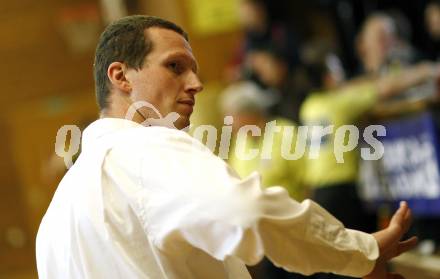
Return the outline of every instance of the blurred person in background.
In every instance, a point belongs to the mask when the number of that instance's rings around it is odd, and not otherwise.
[[[303,166],[302,157],[296,160],[288,160],[282,157],[281,147],[283,139],[284,127],[292,127],[294,130],[291,138],[286,138],[292,145],[290,150],[294,151],[297,140],[297,125],[293,122],[287,119],[280,117],[269,117],[268,110],[271,104],[275,102],[274,96],[266,93],[258,85],[251,81],[241,81],[228,86],[224,91],[221,98],[222,110],[224,114],[233,118],[233,136],[231,150],[228,162],[238,173],[242,177],[248,177],[252,172],[257,171],[262,176],[262,185],[265,187],[276,185],[284,187],[288,191],[290,196],[296,200],[301,201],[305,199],[306,195],[302,180]],[[273,141],[271,145],[271,157],[266,159],[261,157],[266,124],[275,120],[275,125],[282,127],[280,131],[273,131]],[[244,138],[237,138],[237,133],[241,127],[247,125],[252,125],[261,128],[261,136],[248,136]],[[243,151],[247,154],[252,149],[260,151],[257,157],[250,160],[241,159],[237,154],[237,145],[245,146],[247,148]],[[239,143],[237,140],[244,141]]]
[[[440,57],[439,55],[440,51],[440,0],[436,0],[434,1],[430,1],[428,5],[426,6],[424,15],[426,28],[428,32],[429,39],[426,46],[426,50],[428,58],[435,61],[439,61]]]
[[[276,102],[275,95],[266,92],[254,82],[250,81],[242,81],[231,84],[222,92],[221,103],[221,108],[225,116],[232,116],[233,120],[233,134],[232,143],[228,160],[229,165],[242,177],[247,177],[254,172],[258,172],[262,178],[262,187],[279,186],[284,187],[288,192],[291,198],[301,201],[308,197],[302,181],[303,167],[302,156],[294,160],[285,159],[282,155],[282,142],[285,140],[290,142],[292,153],[297,147],[297,127],[295,123],[287,119],[280,117],[271,117],[268,112],[271,105]],[[250,271],[255,278],[306,278],[305,276],[289,273],[282,269],[274,266],[271,262],[266,259],[256,267],[251,267]],[[275,125],[281,128],[278,132],[274,130],[272,141],[266,143],[270,149],[270,158],[263,158],[262,154],[264,146],[265,134],[270,132],[265,129],[267,123],[275,120]],[[245,125],[250,125],[255,126],[261,129],[261,136],[255,136],[237,137],[238,130]],[[245,159],[237,152],[249,154],[251,149],[260,151],[253,159]],[[289,127],[293,128],[293,134],[289,137],[284,136],[284,127]],[[237,150],[239,146],[244,146],[244,149],[240,151]]]
[[[258,83],[269,92],[277,97],[277,102],[272,105],[269,109],[269,114],[275,117],[279,116],[290,120],[299,123],[299,108],[305,97],[306,93],[309,89],[309,84],[301,79],[299,71],[292,72],[289,68],[286,58],[278,49],[269,47],[262,47],[250,51],[248,55],[248,63],[253,70],[255,81]]]
[[[390,74],[395,74],[397,75],[407,67],[416,63],[423,55],[413,48],[409,42],[411,35],[411,26],[405,16],[399,11],[394,10],[387,13],[379,12],[371,14],[366,20],[360,33],[358,43],[359,57],[362,62],[364,73],[372,78]],[[435,79],[431,79],[421,83],[407,87],[400,94],[396,94],[387,101],[406,100],[416,100],[434,98],[437,92]]]
[[[298,117],[299,107],[308,89],[304,89],[304,84],[297,73],[297,69],[299,66],[299,42],[293,29],[283,22],[274,20],[268,12],[267,5],[264,0],[240,0],[239,11],[241,24],[243,28],[244,33],[242,42],[233,60],[226,68],[226,81],[234,81],[245,79],[253,80],[261,86],[268,89],[268,91],[275,95],[278,101],[269,108],[269,114],[273,116],[280,116],[298,123]]]
[[[356,41],[358,54],[362,67],[363,72],[367,74],[378,75],[392,71],[398,70],[402,67],[414,63],[417,59],[416,52],[409,42],[409,37],[411,33],[410,26],[404,15],[398,11],[394,11],[389,14],[382,12],[377,12],[368,16],[364,23]]]
[[[333,125],[333,133],[322,137],[319,142],[320,148],[318,157],[314,159],[307,158],[305,167],[304,184],[311,186],[311,198],[340,219],[346,227],[369,232],[376,230],[376,218],[374,213],[370,212],[365,208],[357,192],[356,182],[358,178],[358,162],[359,158],[357,149],[344,153],[344,163],[338,163],[334,153],[334,137],[336,129],[344,125],[356,125],[361,117],[377,103],[382,100],[401,93],[406,89],[414,85],[439,76],[440,72],[438,65],[425,63],[403,70],[396,75],[389,74],[379,78],[368,78],[346,81],[344,71],[338,56],[321,44],[309,46],[308,61],[308,68],[311,78],[315,83],[317,89],[308,96],[301,107],[300,116],[303,124],[310,126],[318,125],[325,127]],[[321,274],[319,278],[345,278],[336,275],[328,274]]]
[[[249,65],[247,54],[253,50],[263,48],[272,47],[277,49],[283,56],[289,70],[293,70],[299,61],[298,48],[299,44],[296,33],[285,23],[272,18],[268,11],[265,0],[241,0],[239,6],[239,19],[244,32],[241,44],[237,50],[235,56],[226,69],[226,79],[229,81],[234,81],[239,79],[252,77],[254,70],[251,63]]]

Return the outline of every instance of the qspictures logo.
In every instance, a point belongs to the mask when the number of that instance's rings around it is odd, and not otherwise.
[[[362,134],[359,128],[353,125],[343,125],[337,128],[333,125],[318,125],[294,126],[278,125],[276,120],[267,122],[263,128],[256,125],[247,125],[240,127],[234,135],[232,127],[234,120],[232,116],[225,116],[221,130],[212,125],[189,126],[181,130],[188,132],[192,130],[192,136],[201,142],[213,152],[218,149],[218,156],[223,159],[229,159],[231,145],[235,146],[234,150],[236,158],[240,160],[252,160],[260,156],[260,159],[270,160],[274,154],[275,137],[281,137],[281,141],[277,140],[277,144],[281,143],[281,148],[276,148],[284,160],[297,160],[306,156],[310,159],[316,159],[320,156],[320,152],[332,152],[337,163],[344,163],[344,154],[354,150],[359,146],[361,135],[366,145],[360,149],[360,155],[363,160],[380,160],[384,154],[384,145],[376,138],[386,136],[386,128],[381,125],[371,125],[364,128]],[[65,125],[56,132],[55,151],[57,155],[63,158],[67,169],[73,165],[73,159],[80,150],[82,133],[79,127],[75,125]],[[140,101],[132,104],[125,115],[125,120],[132,120],[139,109],[145,108],[153,112],[158,117],[152,118],[147,118],[140,124],[145,127],[154,126],[161,126],[176,129],[174,123],[181,116],[173,111],[164,117],[150,102]],[[247,148],[247,142],[252,139],[262,141],[258,148]]]

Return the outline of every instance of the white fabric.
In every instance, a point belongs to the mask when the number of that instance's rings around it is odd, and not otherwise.
[[[171,278],[205,279],[228,278],[251,278],[244,264],[256,264],[265,254],[277,265],[289,270],[309,274],[319,271],[333,272],[353,276],[363,276],[371,270],[378,255],[377,243],[371,235],[343,228],[342,224],[316,204],[309,200],[299,203],[289,198],[287,192],[281,187],[261,189],[259,176],[255,173],[242,181],[221,159],[212,154],[207,148],[184,132],[161,127],[143,127],[136,123],[120,119],[101,119],[91,124],[83,134],[82,152],[77,161],[62,180],[42,221],[37,237],[36,250],[39,278],[150,278],[154,279]]]

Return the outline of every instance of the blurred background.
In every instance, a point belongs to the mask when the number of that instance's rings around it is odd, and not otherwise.
[[[82,130],[99,116],[95,101],[92,69],[94,52],[98,37],[108,23],[125,15],[144,14],[159,16],[180,24],[189,33],[191,45],[200,65],[200,76],[205,85],[205,91],[197,96],[197,104],[193,119],[194,124],[211,124],[221,128],[224,114],[233,114],[238,124],[263,123],[270,119],[281,118],[296,125],[309,125],[309,107],[304,106],[312,92],[333,91],[349,81],[367,80],[369,85],[379,83],[394,73],[405,80],[415,80],[404,87],[394,88],[388,101],[365,105],[351,121],[385,125],[391,134],[383,139],[386,147],[384,159],[378,162],[353,162],[352,166],[361,202],[374,214],[373,226],[384,226],[398,199],[407,199],[415,209],[417,222],[414,230],[424,240],[417,251],[395,262],[394,268],[407,274],[409,278],[440,278],[440,261],[438,255],[440,232],[440,194],[438,128],[438,75],[434,74],[435,61],[439,61],[440,41],[440,2],[424,0],[314,0],[300,1],[214,0],[24,0],[20,1],[3,1],[0,10],[1,58],[0,81],[5,87],[0,95],[0,245],[0,278],[37,278],[34,251],[34,242],[39,223],[66,168],[62,158],[55,154],[55,140],[58,130],[64,125],[76,125]],[[281,159],[270,166],[263,162],[244,163],[230,157],[231,162],[244,176],[248,171],[260,170],[268,184],[278,183],[287,188],[292,196],[298,199],[313,197],[313,183],[299,177],[307,173],[308,163],[299,161],[293,167]],[[267,266],[253,271],[256,278],[288,278],[281,275],[268,275]],[[355,103],[356,97],[348,95],[345,104]],[[324,110],[333,104],[324,102],[317,107]],[[349,105],[342,113],[351,114]],[[281,173],[299,173],[290,177]],[[333,173],[332,168],[319,171]],[[405,69],[415,70],[406,75]]]

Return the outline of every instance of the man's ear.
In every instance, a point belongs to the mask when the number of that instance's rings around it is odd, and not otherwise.
[[[121,62],[112,62],[109,66],[107,70],[107,75],[113,87],[114,87],[126,93],[130,93],[132,89],[130,83],[127,79],[125,75],[127,70],[127,68],[125,64]]]

